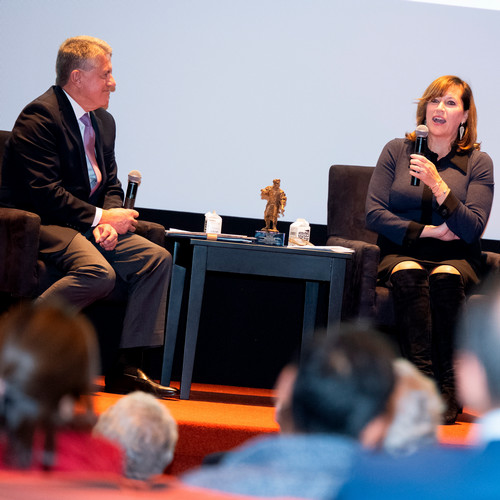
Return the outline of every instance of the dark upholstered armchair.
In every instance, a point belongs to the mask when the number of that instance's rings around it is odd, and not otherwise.
[[[36,214],[22,210],[0,206],[0,290],[1,306],[0,310],[4,310],[18,300],[35,298],[61,276],[56,270],[51,268],[38,259],[38,250],[41,218]],[[127,295],[125,285],[118,280],[115,288],[108,297],[92,305],[84,311],[93,322],[98,332],[101,343],[101,347],[105,352],[114,348],[109,344],[117,340],[120,336]],[[136,232],[161,246],[165,246],[165,228],[159,224],[139,220]],[[2,160],[6,142],[10,136],[10,132],[0,130],[0,161]],[[103,364],[106,364],[105,353],[103,353]],[[102,342],[106,338],[107,346]]]
[[[341,165],[330,166],[329,177],[327,227],[327,245],[341,245],[356,250],[347,273],[344,296],[343,319],[365,318],[372,320],[379,326],[388,327],[394,326],[394,315],[391,291],[385,287],[377,286],[377,273],[380,251],[376,244],[377,234],[368,230],[365,225],[365,203],[368,187],[374,167]],[[500,254],[489,252],[483,252],[483,274],[500,269]]]

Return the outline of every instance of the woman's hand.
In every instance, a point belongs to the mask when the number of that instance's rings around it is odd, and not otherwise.
[[[437,184],[441,179],[441,178],[434,164],[425,157],[421,155],[415,154],[410,154],[410,174],[419,179],[431,188]]]
[[[438,226],[428,225],[427,224],[424,228],[420,236],[422,238],[433,238],[438,239],[444,241],[449,241],[461,239],[449,229],[446,223],[444,223]]]

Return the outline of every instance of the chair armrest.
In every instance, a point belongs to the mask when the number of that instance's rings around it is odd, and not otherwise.
[[[165,227],[160,224],[147,221],[139,220],[136,229],[136,234],[142,236],[164,248],[166,236],[165,235]]]
[[[0,207],[0,292],[8,293],[15,297],[35,297],[39,291],[38,281],[38,257],[40,230],[41,221],[39,216],[31,212],[13,208]],[[165,228],[157,223],[139,220],[136,229],[136,233],[165,248]]]
[[[484,267],[486,272],[496,272],[500,271],[500,254],[495,252],[483,251],[482,256]]]
[[[36,294],[38,287],[37,262],[38,256],[40,229],[40,217],[33,213],[22,210],[11,208],[0,207],[0,291],[5,292],[17,297],[31,297]]]
[[[357,240],[350,240],[334,236],[330,236],[327,241],[327,245],[331,246],[338,245],[353,249],[354,253],[347,265],[344,292],[344,299],[342,311],[342,319],[347,320],[355,318],[362,318],[373,319],[375,316],[375,302],[378,267],[380,256],[380,248],[376,245]]]

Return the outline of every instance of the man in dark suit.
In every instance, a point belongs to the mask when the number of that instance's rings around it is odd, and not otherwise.
[[[352,479],[339,496],[333,491],[331,498],[351,499],[386,499],[390,498],[419,499],[467,498],[482,499],[500,499],[500,483],[498,476],[500,460],[500,281],[498,275],[485,285],[484,294],[469,301],[458,332],[456,362],[457,385],[460,401],[468,408],[481,415],[469,447],[436,447],[406,458],[400,457],[393,459],[382,456],[371,456],[359,462]]]
[[[122,208],[123,192],[117,173],[114,150],[115,138],[115,121],[107,111],[110,95],[115,89],[116,83],[112,75],[111,48],[106,42],[96,38],[82,36],[68,39],[60,47],[56,63],[56,85],[26,106],[17,119],[5,152],[0,180],[0,202],[39,214],[41,218],[40,252],[43,259],[60,270],[64,275],[40,295],[38,300],[43,301],[59,295],[81,309],[113,291],[117,276],[128,284],[128,301],[121,340],[121,359],[115,370],[106,376],[106,389],[111,392],[127,392],[138,389],[165,396],[173,395],[176,390],[156,384],[136,366],[143,347],[161,345],[163,338],[166,295],[172,267],[171,256],[165,249],[135,234],[138,211]]]

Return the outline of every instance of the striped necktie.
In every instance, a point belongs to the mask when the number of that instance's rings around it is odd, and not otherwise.
[[[91,196],[102,181],[102,175],[97,163],[95,153],[95,132],[92,126],[89,114],[85,113],[80,119],[85,126],[84,133],[84,144],[86,155],[93,169],[88,168],[91,190]]]

